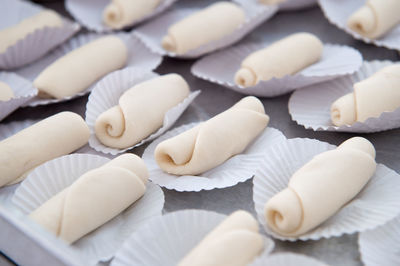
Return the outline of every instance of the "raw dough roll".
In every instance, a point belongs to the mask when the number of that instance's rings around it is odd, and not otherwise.
[[[55,12],[51,10],[43,10],[37,14],[27,18],[21,21],[17,24],[13,26],[0,30],[0,54],[6,51],[8,47],[12,46],[20,40],[25,38],[28,34],[32,33],[37,30],[47,27],[61,27],[63,24],[62,18]]]
[[[349,28],[354,31],[363,36],[371,39],[375,39],[383,36],[399,23],[400,23],[400,0],[368,0],[364,6],[363,6],[350,16],[347,22]]]
[[[129,25],[134,22],[141,19],[151,13],[159,4],[161,0],[111,0],[111,3],[104,9],[103,16],[103,20],[106,25],[114,29],[120,29],[124,27]]]
[[[4,82],[0,81],[0,101],[7,101],[14,97],[14,94],[12,89]]]
[[[269,122],[269,118],[266,114],[262,103],[256,97],[250,96],[244,98],[229,109],[191,129],[165,141],[159,143],[155,150],[155,158],[157,163],[163,171],[177,175],[196,175],[207,171],[223,163],[231,157],[244,151],[249,144],[263,131]]]
[[[127,148],[136,144],[154,132],[163,125],[164,116],[168,110],[182,102],[189,94],[190,90],[188,85],[184,79],[178,74],[170,74],[157,77],[134,86],[122,95],[119,100],[119,105],[113,107],[104,112],[97,118],[95,126],[95,133],[100,142],[107,146],[120,149]]]
[[[331,106],[331,119],[333,124],[337,126],[347,125],[355,123],[357,121],[362,122],[371,117],[379,117],[384,112],[390,112],[395,110],[400,107],[400,64],[395,64],[382,69],[363,81],[358,82],[354,84],[354,92],[343,96],[334,102]]]
[[[372,144],[366,139],[359,137],[354,137],[344,142],[334,150],[328,151],[315,156],[314,158],[294,173],[289,182],[288,187],[271,198],[265,205],[265,215],[267,223],[272,230],[281,235],[288,236],[299,236],[313,229],[333,215],[348,202],[359,193],[375,172],[376,167],[375,156],[375,150]]]
[[[323,49],[323,44],[315,35],[308,33],[296,33],[278,41],[263,49],[253,52],[242,61],[241,67],[236,73],[234,78],[236,84],[245,87],[255,86],[261,80],[266,81],[274,78],[280,78],[286,75],[291,75],[296,73],[316,62],[321,58]]]
[[[169,27],[167,35],[162,39],[162,46],[165,50],[179,54],[183,54],[189,51],[197,48],[203,45],[222,38],[234,32],[245,20],[245,14],[241,7],[233,3],[221,1],[213,4],[208,7],[185,18]]]
[[[116,158],[99,168],[94,169],[85,173],[69,186],[51,198],[30,214],[30,218],[54,234],[68,243],[72,243],[105,223],[115,217],[133,203],[144,195],[148,176],[147,168],[142,159],[136,155],[127,153]]]
[[[62,112],[45,119],[31,126],[0,142],[0,187],[9,184],[22,180],[32,170],[39,165],[54,158],[71,153],[87,143],[90,134],[89,129],[84,120],[77,114],[70,112]]]
[[[205,238],[180,261],[179,266],[200,266],[204,265],[213,266],[241,266],[247,265],[260,253],[263,248],[263,238],[258,232],[258,223],[252,216],[252,215],[245,211],[236,211],[228,217],[213,230],[207,234]]]
[[[66,97],[74,95],[86,89],[96,81],[107,74],[124,66],[127,61],[128,53],[126,45],[120,38],[113,36],[106,36],[95,40],[76,49],[65,55],[54,62],[41,72],[34,82],[34,86],[39,90],[39,97],[51,97],[60,99]]]

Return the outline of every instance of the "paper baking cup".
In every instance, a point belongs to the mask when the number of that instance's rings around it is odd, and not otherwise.
[[[86,111],[86,121],[91,131],[91,135],[89,141],[89,145],[97,151],[114,155],[118,154],[139,146],[158,137],[168,130],[182,114],[200,92],[200,90],[193,92],[180,103],[171,109],[165,114],[162,127],[152,134],[138,143],[125,149],[117,149],[106,146],[99,141],[95,134],[95,124],[97,119],[102,113],[119,104],[119,99],[123,93],[131,88],[135,85],[158,76],[156,73],[143,71],[135,68],[126,68],[122,70],[113,72],[98,82],[90,95]]]
[[[313,6],[317,3],[317,0],[287,0],[280,4],[279,5],[279,10],[284,10],[282,11],[289,10],[293,10],[304,9]]]
[[[246,16],[246,20],[236,31],[229,35],[220,39],[201,46],[182,55],[169,52],[163,49],[161,45],[162,38],[164,37],[171,25],[189,15],[202,9],[194,7],[174,9],[166,13],[144,25],[137,28],[134,32],[150,49],[158,54],[181,58],[195,58],[218,49],[228,46],[240,40],[241,39],[259,25],[271,17],[276,13],[278,8],[276,5],[270,6],[263,5],[256,2],[241,0],[234,0],[244,9]]]
[[[165,188],[182,192],[187,191],[194,191],[209,190],[217,188],[224,188],[232,186],[245,181],[253,177],[255,170],[258,166],[260,157],[265,149],[276,143],[286,140],[286,137],[277,129],[268,127],[256,139],[253,143],[249,145],[243,153],[236,155],[226,161],[222,164],[200,175],[196,176],[186,175],[182,176],[178,176],[166,173],[162,171],[157,164],[154,157],[154,152],[158,144],[163,141],[186,131],[200,123],[192,123],[184,125],[169,131],[151,143],[144,152],[142,157],[145,161],[149,169],[150,180],[155,183]]]
[[[78,32],[80,28],[79,24],[73,22],[63,17],[63,27],[46,27],[38,29],[22,38],[16,43],[8,48],[5,52],[0,53],[0,69],[8,69],[20,67],[36,60],[44,55],[53,48],[64,42],[77,32]],[[18,23],[22,20],[32,16],[38,13],[44,9],[38,5],[36,5],[27,1],[13,0],[2,0],[0,12],[0,30],[14,25]]]
[[[271,254],[266,254],[257,258],[254,262],[249,265],[251,266],[264,266],[268,265],[275,266],[328,266],[328,265],[314,258],[299,254],[287,252],[283,252],[281,253],[277,253],[270,255]]]
[[[160,215],[164,204],[164,196],[162,190],[157,186],[149,182],[144,196],[119,215],[114,218],[94,231],[83,237],[68,248],[83,260],[85,265],[93,265],[100,261],[106,261],[112,258],[115,253],[126,239],[140,226],[145,223],[151,218]],[[92,169],[99,167],[110,161],[109,159],[96,155],[74,154],[57,158],[38,167],[23,181],[16,191],[12,200],[16,207],[27,215],[40,206],[53,196],[71,184],[83,174]]]
[[[241,67],[241,62],[250,54],[255,51],[266,47],[277,40],[274,38],[262,43],[247,43],[223,50],[204,57],[196,62],[192,67],[191,71],[196,76],[200,78],[226,87],[242,94],[259,96],[260,97],[272,97],[284,94],[293,90],[353,73],[359,69],[362,63],[362,55],[356,50],[347,46],[328,44],[324,45],[322,57],[318,62],[293,75],[287,75],[281,78],[273,78],[267,81],[260,81],[257,85],[245,88],[234,83],[234,77],[236,73]]]
[[[361,259],[365,266],[383,266],[381,265],[389,266],[393,266],[400,265],[400,215],[398,217],[384,225],[373,230],[364,232],[359,234],[358,245],[359,243],[359,250],[361,254]]]
[[[319,0],[320,6],[326,17],[330,22],[354,37],[354,38],[377,46],[381,46],[390,49],[400,50],[400,25],[398,25],[392,30],[382,37],[382,38],[374,40],[364,37],[353,31],[347,27],[347,21],[350,16],[358,9],[365,4],[365,0]]]
[[[103,23],[103,12],[106,7],[112,0],[99,0],[95,1],[89,0],[65,0],[65,7],[68,11],[77,21],[88,29],[98,32],[109,32],[114,30]],[[141,22],[146,20],[159,14],[165,10],[178,0],[162,0],[160,3],[152,12],[141,19],[134,21],[129,25],[123,28],[131,27]]]
[[[12,198],[14,194],[14,191],[17,189],[18,185],[10,185],[12,186],[7,186],[0,188],[0,206],[3,206],[9,209],[13,209],[15,207],[12,202]]]
[[[353,75],[340,78],[327,82],[305,88],[294,92],[291,96],[289,102],[289,112],[293,120],[308,129],[312,129],[318,131],[336,131],[360,133],[369,133],[387,130],[400,127],[400,107],[392,112],[384,112],[378,117],[372,117],[363,122],[357,122],[351,125],[345,125],[338,127],[333,125],[331,121],[330,110],[332,103],[342,96],[353,91],[353,84],[367,78],[379,70],[394,63],[389,61],[372,61],[370,62],[364,62],[360,70]]]
[[[112,266],[133,265],[160,266],[158,265],[171,266],[175,266],[187,254],[211,231],[228,216],[205,210],[184,210],[167,214],[163,216],[154,218],[134,233],[124,244],[115,257],[111,264]],[[274,243],[271,239],[264,237],[264,250],[261,256],[270,253],[274,247]]]
[[[0,72],[0,81],[5,82],[13,91],[14,97],[7,101],[0,101],[0,121],[17,109],[25,103],[37,95],[37,90],[32,86],[31,82],[13,73],[9,72]]]
[[[318,154],[335,148],[335,146],[327,143],[312,139],[305,139],[297,138],[281,142],[266,150],[264,157],[260,162],[253,181],[253,199],[259,222],[262,224],[266,232],[275,238],[292,241],[301,240],[317,240],[321,238],[339,237],[344,234],[350,234],[367,230],[373,229],[396,217],[400,212],[400,177],[396,172],[381,164],[377,165],[376,173],[374,175],[359,194],[330,218],[313,230],[307,233],[297,237],[289,237],[281,236],[271,230],[266,223],[264,212],[264,206],[269,199],[282,190],[286,188],[291,176],[300,168]]]
[[[73,38],[58,48],[36,62],[18,70],[15,72],[33,82],[38,75],[49,65],[61,57],[87,43],[107,35],[95,34],[92,33],[88,34],[82,34]],[[162,57],[152,52],[136,37],[130,34],[118,33],[117,36],[124,40],[128,49],[128,60],[125,67],[134,67],[138,69],[150,71],[156,68],[162,62]],[[96,82],[95,82],[85,90],[72,96],[69,96],[62,99],[43,99],[36,97],[27,103],[26,105],[31,107],[67,101],[86,94],[90,92],[95,86]]]

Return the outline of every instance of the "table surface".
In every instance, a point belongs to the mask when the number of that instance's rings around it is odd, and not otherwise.
[[[325,18],[319,7],[315,6],[309,9],[286,12],[280,12],[271,19],[260,26],[243,40],[246,41],[263,41],[263,36],[270,35],[283,36],[294,32],[305,31],[315,34],[324,42],[349,45],[359,50],[362,54],[365,60],[387,60],[398,61],[399,57],[396,51],[376,47],[356,40],[329,23]],[[164,58],[163,62],[155,71],[162,74],[175,72],[181,74],[188,82],[193,90],[203,90],[200,95],[177,122],[176,126],[194,121],[207,119],[227,109],[244,96],[218,85],[204,81],[193,76],[189,71],[195,60],[183,60]],[[245,209],[255,214],[252,198],[252,179],[229,188],[198,192],[180,192],[163,189],[165,197],[164,213],[183,209],[205,209],[227,214],[239,209]],[[306,254],[317,258],[331,265],[361,265],[360,256],[357,245],[357,234],[336,238],[324,239],[317,241],[300,241],[293,243],[275,240],[276,244],[275,251],[289,251]],[[343,141],[355,135],[347,133],[325,132],[316,132],[308,130],[292,121],[288,112],[288,101],[290,94],[278,97],[261,99],[271,120],[269,125],[282,131],[287,138],[312,138],[338,145]],[[377,161],[384,164],[400,173],[400,129],[385,132],[361,135],[373,143],[377,152]],[[68,110],[76,112],[83,116],[86,108],[87,97],[82,97],[68,102],[32,108],[23,108],[18,110],[1,122],[1,124],[28,119],[42,119],[58,112]],[[49,1],[43,3],[48,7],[52,8],[67,16],[62,1]],[[181,0],[176,5],[194,4],[192,0]],[[145,146],[132,150],[136,154],[141,155]],[[205,5],[210,1],[197,1],[199,5]]]

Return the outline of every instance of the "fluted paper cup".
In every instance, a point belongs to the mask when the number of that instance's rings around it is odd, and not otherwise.
[[[164,204],[164,196],[162,190],[157,186],[149,182],[144,196],[129,207],[116,217],[80,239],[67,248],[79,257],[84,265],[93,265],[100,261],[105,261],[110,260],[127,238],[142,225],[148,222],[149,219],[160,215]],[[109,159],[97,155],[77,154],[63,156],[48,162],[38,167],[32,171],[16,190],[12,200],[18,210],[27,215],[40,206],[49,199],[65,188],[69,186],[83,174],[92,169],[100,167],[109,161]]]
[[[63,17],[63,23],[62,27],[45,27],[30,33],[10,47],[4,52],[0,54],[0,69],[10,69],[20,67],[38,59],[55,47],[64,42],[77,32],[80,30],[80,25]],[[15,0],[2,0],[0,11],[0,30],[2,30],[18,23],[22,20],[37,14],[44,9],[40,6],[27,1]]]
[[[119,104],[119,99],[123,93],[137,84],[156,77],[160,75],[153,72],[140,71],[140,69],[132,68],[125,68],[125,69],[111,73],[100,81],[96,85],[89,98],[86,111],[86,121],[90,129],[91,133],[89,141],[90,146],[97,151],[114,155],[125,152],[130,149],[137,147],[158,137],[168,130],[177,120],[191,103],[200,93],[200,90],[193,92],[180,103],[172,108],[165,114],[162,127],[143,140],[136,144],[124,149],[119,149],[106,146],[99,141],[95,134],[95,124],[97,119],[102,113]]]
[[[266,150],[264,157],[260,162],[253,181],[253,199],[259,222],[262,224],[266,232],[275,238],[282,240],[294,241],[299,240],[317,240],[323,238],[338,237],[344,234],[351,234],[368,230],[373,229],[389,221],[399,215],[400,211],[400,177],[396,172],[381,164],[377,165],[376,172],[362,190],[353,199],[327,220],[314,229],[300,236],[294,237],[281,236],[270,229],[266,222],[264,211],[264,207],[267,201],[280,191],[286,188],[291,176],[300,168],[318,154],[336,148],[328,143],[319,141],[314,139],[305,139],[297,138],[281,142]]]
[[[361,69],[352,75],[304,88],[293,93],[290,98],[288,106],[290,115],[294,121],[308,129],[312,129],[316,131],[335,131],[359,133],[369,133],[382,131],[400,127],[400,107],[392,112],[384,112],[378,117],[373,117],[369,118],[363,122],[356,122],[351,125],[343,125],[339,127],[334,125],[331,121],[330,109],[333,102],[342,96],[353,91],[353,84],[367,78],[379,70],[394,63],[389,61],[365,61],[362,66]]]
[[[244,9],[246,16],[245,22],[231,34],[220,39],[201,46],[182,55],[169,52],[163,49],[161,45],[162,39],[167,32],[169,27],[170,26],[187,16],[197,11],[201,10],[201,8],[192,6],[184,8],[177,8],[167,12],[159,17],[142,26],[135,29],[134,34],[140,38],[151,50],[159,54],[172,57],[185,58],[195,58],[230,45],[238,41],[262,23],[271,17],[276,13],[278,8],[276,5],[270,6],[263,5],[258,3],[244,0],[234,0],[234,2],[240,5]]]
[[[275,266],[328,266],[328,265],[314,258],[299,254],[287,252],[281,252],[283,253],[266,254],[256,258],[254,262],[249,265],[252,266],[264,266],[268,265]]]
[[[10,99],[6,101],[0,101],[0,121],[31,99],[37,95],[37,90],[32,86],[31,82],[21,77],[14,73],[8,72],[0,72],[0,81],[5,83],[13,90],[14,96]]]
[[[366,0],[319,0],[319,3],[324,14],[329,21],[333,24],[347,33],[351,35],[356,39],[364,41],[366,43],[372,44],[376,46],[384,47],[390,49],[400,50],[400,24],[393,29],[381,38],[375,40],[364,37],[353,31],[347,27],[347,21],[350,16],[358,9],[365,4]]]
[[[211,231],[228,216],[205,210],[184,210],[170,213],[160,217],[156,217],[143,226],[126,241],[121,249],[119,250],[110,266],[136,265],[157,266],[161,265],[168,266],[175,266],[188,253]],[[264,248],[262,256],[271,252],[274,246],[274,242],[270,239],[264,236]]]
[[[232,186],[245,181],[253,177],[255,170],[258,166],[260,157],[265,149],[274,144],[280,142],[285,141],[286,137],[277,129],[268,127],[251,143],[243,153],[233,156],[222,164],[206,172],[196,176],[187,175],[181,176],[173,175],[162,171],[157,164],[154,157],[154,152],[157,145],[161,142],[182,133],[199,124],[200,123],[193,123],[184,125],[169,131],[154,141],[147,147],[142,156],[148,166],[150,175],[149,179],[153,182],[168,189],[180,191],[194,191],[209,190],[217,188],[224,188]]]
[[[400,216],[399,216],[384,225],[377,228],[373,230],[363,232],[359,234],[358,244],[362,262],[367,266],[391,266],[400,265]]]
[[[354,73],[361,67],[362,61],[362,57],[360,53],[353,48],[347,46],[330,44],[324,44],[322,58],[317,62],[293,75],[287,75],[281,78],[273,78],[267,81],[260,81],[257,85],[245,88],[236,84],[234,80],[235,73],[241,68],[241,62],[250,54],[255,51],[266,47],[277,40],[269,37],[264,43],[251,43],[249,42],[208,55],[199,60],[193,65],[191,70],[194,75],[202,79],[218,84],[242,94],[263,97],[272,97],[284,94],[300,88],[325,81],[334,79],[338,77]]]
[[[80,34],[34,63],[19,69],[15,72],[25,78],[33,82],[38,75],[49,65],[61,57],[85,44],[86,44],[105,35],[89,33],[90,34]],[[162,57],[152,52],[136,37],[130,34],[118,33],[116,36],[120,37],[126,44],[128,51],[128,59],[125,67],[133,67],[144,70],[150,71],[156,68],[162,62]],[[66,97],[62,99],[43,99],[36,97],[28,102],[26,105],[32,107],[40,105],[45,105],[55,103],[64,102],[89,93],[95,87],[96,81],[93,84],[83,91],[71,96]]]
[[[103,11],[112,0],[98,0],[94,1],[90,0],[65,0],[65,7],[70,14],[81,24],[88,29],[97,32],[109,32],[114,30],[103,23]],[[160,3],[151,13],[140,19],[132,22],[131,24],[124,27],[124,28],[128,28],[133,26],[158,15],[170,7],[176,0],[162,0]]]

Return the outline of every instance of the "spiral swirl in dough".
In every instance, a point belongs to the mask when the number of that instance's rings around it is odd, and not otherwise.
[[[197,48],[201,46],[220,39],[234,32],[245,20],[245,14],[241,7],[231,2],[221,1],[213,4],[203,10],[197,12],[177,22],[169,27],[167,34],[162,41],[162,46],[165,50],[179,54],[183,54],[189,51]]]
[[[143,18],[152,12],[159,4],[162,0],[111,0],[111,3],[107,5],[103,12],[103,22],[108,26],[114,29],[120,29],[126,26],[129,26],[130,24]]]
[[[265,216],[268,226],[277,233],[284,236],[299,236],[315,228],[337,212],[343,206],[359,193],[375,172],[376,167],[375,156],[375,150],[372,144],[366,139],[359,137],[354,137],[344,142],[335,149],[317,155],[310,161],[294,173],[289,182],[288,187],[269,199],[265,206]]]
[[[245,211],[240,210],[233,213],[229,216],[209,233],[205,237],[202,241],[185,256],[178,264],[178,266],[201,266],[205,265],[212,266],[244,266],[249,264],[261,251],[263,247],[263,239],[258,230],[258,224],[251,214]]]
[[[201,124],[172,138],[166,140],[158,144],[155,151],[155,158],[157,163],[163,171],[177,175],[196,175],[207,171],[221,164],[231,157],[244,151],[249,144],[263,131],[269,122],[269,118],[266,114],[262,103],[256,97],[250,96],[244,98],[229,109]]]
[[[113,107],[104,112],[97,118],[95,126],[95,133],[100,142],[107,146],[121,149],[129,147],[139,142],[154,132],[163,125],[164,117],[168,110],[182,102],[189,94],[190,89],[186,81],[179,74],[167,74],[141,83],[126,91],[119,99],[119,105]]]
[[[88,171],[73,183],[69,186],[51,198],[30,214],[30,218],[58,237],[59,237],[68,243],[72,243],[110,220],[120,213],[145,194],[148,172],[144,161],[136,155],[127,153],[116,158],[101,167]]]
[[[372,39],[376,39],[382,37],[398,24],[400,23],[400,1],[396,0],[368,0],[365,5],[360,8],[350,16],[347,22],[348,27],[362,36]]]
[[[354,92],[345,95],[336,100],[331,106],[331,120],[333,124],[337,126],[350,125],[357,121],[362,122],[371,117],[379,117],[384,112],[391,112],[400,107],[400,64],[395,64],[382,69],[363,81],[358,82],[353,85],[354,89]]]

